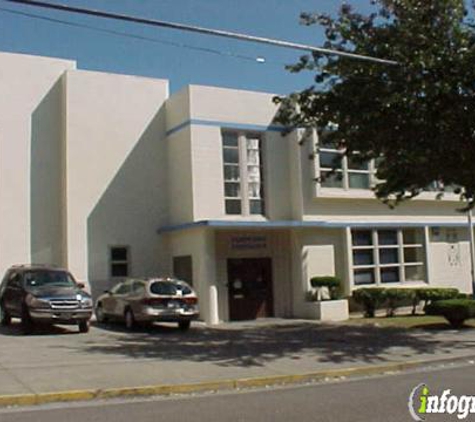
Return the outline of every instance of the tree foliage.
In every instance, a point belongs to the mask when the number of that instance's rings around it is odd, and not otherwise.
[[[336,16],[306,13],[301,15],[302,24],[323,26],[326,37],[325,48],[391,60],[398,64],[392,65],[314,53],[301,57],[299,62],[289,67],[292,72],[311,71],[314,75],[314,83],[305,90],[274,99],[281,105],[277,120],[288,127],[317,128],[320,136],[326,129],[328,141],[335,142],[348,154],[358,153],[359,160],[378,159],[377,178],[382,181],[375,188],[376,195],[384,201],[391,204],[416,196],[435,181],[441,193],[449,186],[458,186],[457,190],[470,207],[474,206],[475,183],[475,32],[471,17],[475,7],[461,0],[373,0],[373,13],[366,15],[358,13],[349,5],[343,5]]]

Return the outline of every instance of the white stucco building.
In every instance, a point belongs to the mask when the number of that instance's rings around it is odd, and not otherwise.
[[[250,319],[260,316],[305,317],[307,312],[305,297],[312,275],[338,275],[344,280],[347,293],[357,286],[454,286],[465,292],[471,292],[469,240],[466,217],[455,210],[461,205],[454,194],[437,201],[431,192],[391,210],[376,200],[369,188],[374,181],[374,165],[358,166],[343,158],[341,169],[342,180],[328,179],[323,185],[315,181],[339,152],[329,147],[312,159],[317,136],[299,147],[301,133],[282,134],[281,128],[272,124],[276,111],[271,94],[192,85],[169,97],[168,81],[77,70],[75,62],[50,58],[0,53],[0,272],[15,263],[46,263],[68,267],[79,280],[88,282],[92,292],[97,294],[123,276],[177,275],[190,281],[199,292],[203,319],[208,321]]]

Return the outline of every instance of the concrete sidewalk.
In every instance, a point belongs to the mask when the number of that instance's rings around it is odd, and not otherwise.
[[[196,324],[187,332],[181,332],[173,326],[157,326],[150,329],[129,333],[119,325],[93,326],[89,334],[78,334],[75,328],[52,327],[30,336],[22,336],[18,324],[0,328],[0,405],[29,404],[65,400],[76,400],[127,395],[166,394],[205,390],[246,387],[306,381],[322,378],[386,372],[453,359],[471,359],[475,352],[475,329],[457,330],[407,330],[339,323],[321,324],[305,321],[268,319],[254,322],[224,324],[214,328]]]

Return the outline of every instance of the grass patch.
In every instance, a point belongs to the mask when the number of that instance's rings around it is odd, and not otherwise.
[[[347,323],[354,325],[372,325],[382,327],[390,327],[410,329],[447,329],[451,328],[449,324],[444,317],[440,316],[416,315],[408,315],[406,316],[397,316],[389,318],[387,317],[363,318],[359,317],[351,318]],[[471,328],[475,328],[475,319],[470,319],[465,322],[465,327]]]

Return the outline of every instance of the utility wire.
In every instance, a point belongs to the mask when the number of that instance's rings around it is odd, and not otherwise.
[[[100,28],[90,25],[53,18],[35,14],[0,7],[0,11],[13,14],[54,23],[108,34],[151,42],[183,48],[194,50],[202,52],[234,58],[253,62],[273,64],[281,66],[285,66],[285,63],[279,63],[265,59],[261,57],[256,57],[233,53],[205,47],[194,46],[188,44],[162,40],[159,39],[126,32]]]
[[[151,19],[90,9],[74,7],[34,0],[2,0],[12,3],[51,9],[103,18],[112,19],[172,29],[192,32],[228,38],[237,39],[244,41],[260,43],[285,48],[300,50],[328,55],[335,55],[343,57],[379,63],[389,65],[397,65],[397,62],[390,60],[341,51],[328,49],[309,45],[268,38],[233,32],[206,28],[160,20]]]

